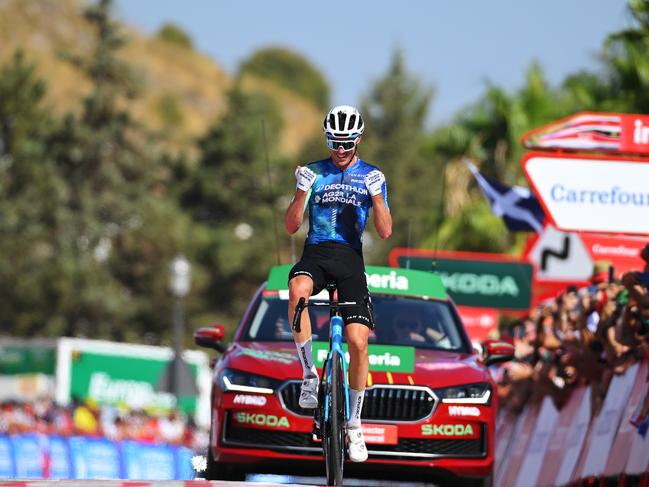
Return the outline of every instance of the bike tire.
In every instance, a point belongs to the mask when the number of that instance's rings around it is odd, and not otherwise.
[[[327,481],[327,485],[338,486],[343,486],[343,471],[345,455],[345,420],[344,383],[342,363],[342,357],[338,352],[333,351],[326,398],[329,403],[329,416],[323,432],[323,450],[325,458]]]

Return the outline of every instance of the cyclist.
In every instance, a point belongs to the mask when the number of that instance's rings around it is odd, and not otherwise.
[[[296,167],[297,188],[285,216],[285,227],[290,234],[295,233],[302,224],[305,208],[309,207],[309,230],[301,259],[289,272],[289,318],[292,322],[298,300],[320,292],[330,279],[336,282],[339,301],[356,301],[360,306],[341,309],[341,314],[344,322],[349,354],[350,419],[347,425],[350,460],[357,462],[365,461],[367,457],[360,419],[369,365],[367,349],[369,333],[373,326],[366,303],[369,298],[362,254],[362,236],[370,210],[374,208],[373,217],[375,228],[382,239],[388,238],[392,230],[392,221],[388,205],[385,177],[379,169],[358,157],[358,145],[364,133],[364,122],[358,110],[351,106],[340,105],[333,108],[325,116],[323,129],[330,154],[329,158]],[[318,377],[313,361],[311,324],[306,309],[301,318],[301,333],[293,333],[303,370],[303,380],[299,403],[302,408],[317,408]]]

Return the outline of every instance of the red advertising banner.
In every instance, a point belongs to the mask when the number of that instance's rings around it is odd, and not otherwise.
[[[649,242],[649,238],[643,238],[628,236],[612,236],[589,233],[581,233],[580,237],[591,256],[593,262],[610,262],[614,267],[616,277],[622,273],[634,270],[641,270],[644,265],[644,261],[640,257],[640,252]]]
[[[471,307],[465,306],[458,306],[457,309],[459,313],[470,339],[478,342],[482,342],[488,338],[492,331],[496,331],[498,327],[499,313],[497,309]]]
[[[649,116],[637,114],[581,112],[525,133],[521,138],[521,142],[524,147],[531,149],[589,151],[602,151],[643,155],[649,153]]]

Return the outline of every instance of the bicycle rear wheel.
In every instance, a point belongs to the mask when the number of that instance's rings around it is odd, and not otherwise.
[[[326,398],[329,403],[329,419],[324,423],[323,440],[323,449],[325,460],[328,485],[337,486],[343,485],[343,470],[345,454],[345,422],[344,381],[342,370],[342,357],[338,352],[333,351]]]

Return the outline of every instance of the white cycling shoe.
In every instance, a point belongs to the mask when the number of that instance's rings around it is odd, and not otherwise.
[[[352,462],[363,462],[367,460],[368,454],[361,428],[348,428],[347,434],[348,438],[348,445],[349,457]]]
[[[306,409],[312,409],[317,407],[318,403],[318,377],[314,378],[308,378],[303,380],[299,400],[299,406]]]

